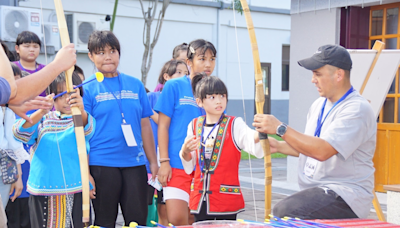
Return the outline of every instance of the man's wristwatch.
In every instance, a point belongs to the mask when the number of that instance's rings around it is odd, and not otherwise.
[[[286,124],[282,122],[277,128],[276,131],[276,135],[279,135],[277,136],[281,137],[286,133],[287,129],[287,124]]]

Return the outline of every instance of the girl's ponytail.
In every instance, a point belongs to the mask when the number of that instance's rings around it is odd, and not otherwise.
[[[196,98],[200,97],[198,96],[201,85],[202,85],[201,80],[206,77],[207,77],[207,74],[203,72],[199,73],[196,73],[194,77],[192,79],[192,90],[195,97]]]

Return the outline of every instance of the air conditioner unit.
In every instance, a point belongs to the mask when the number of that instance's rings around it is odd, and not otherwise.
[[[71,41],[75,44],[75,49],[80,52],[88,52],[88,45],[89,37],[92,32],[96,30],[109,30],[110,26],[110,23],[105,21],[105,15],[82,14],[78,13],[74,13],[70,14],[66,14],[66,19],[69,33]]]
[[[4,41],[15,42],[18,35],[20,33],[23,31],[30,31],[36,33],[40,39],[42,37],[41,26],[41,15],[40,10],[36,9],[28,8],[17,7],[7,6],[0,6],[0,38]]]
[[[61,43],[59,31],[57,22],[44,22],[43,40],[46,42],[46,46],[49,46],[54,47],[54,50],[57,51],[61,48]]]

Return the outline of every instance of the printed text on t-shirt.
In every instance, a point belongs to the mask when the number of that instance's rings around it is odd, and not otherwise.
[[[116,91],[115,90],[114,95],[112,93],[108,92],[100,93],[95,97],[97,102],[101,102],[109,100],[114,100],[117,96],[117,99],[121,99],[121,95],[122,95],[122,99],[138,99],[138,94],[133,92],[129,90],[122,90],[122,92]],[[115,95],[115,97],[113,96]]]
[[[198,107],[198,106],[194,98],[192,97],[184,96],[184,97],[179,99],[179,104],[182,105],[191,105],[197,107]]]

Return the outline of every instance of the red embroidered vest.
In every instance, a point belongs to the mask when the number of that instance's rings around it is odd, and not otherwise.
[[[240,189],[239,174],[239,164],[241,156],[241,151],[235,144],[232,137],[233,128],[232,127],[232,123],[235,117],[229,116],[225,116],[222,120],[219,126],[209,167],[208,174],[207,176],[205,169],[203,172],[203,180],[201,180],[201,172],[199,163],[201,147],[197,149],[196,167],[194,177],[194,190],[191,192],[189,204],[192,213],[198,214],[206,196],[207,201],[207,214],[212,215],[231,214],[235,214],[243,211],[245,206],[243,197]],[[203,127],[205,116],[194,119],[194,134],[197,137],[201,137],[202,127]]]

